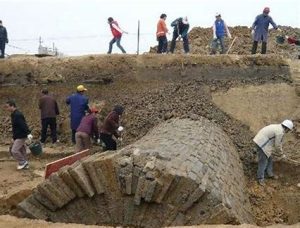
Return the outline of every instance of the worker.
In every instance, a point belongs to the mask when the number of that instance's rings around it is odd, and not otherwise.
[[[52,143],[55,144],[57,141],[57,129],[56,116],[59,115],[59,110],[58,105],[55,99],[52,95],[49,95],[48,89],[44,88],[42,91],[42,96],[39,100],[39,107],[41,114],[41,123],[42,127],[41,134],[41,143],[45,143],[47,136],[47,129],[49,125],[51,132]]]
[[[97,119],[96,113],[97,115],[98,111],[95,107],[93,107],[88,110],[88,114],[82,118],[82,119],[75,135],[76,141],[76,151],[79,152],[83,150],[88,149],[91,147],[91,138],[95,139],[99,144],[100,142],[98,130]]]
[[[77,92],[73,94],[66,99],[66,104],[71,106],[70,107],[70,113],[71,111],[70,117],[71,123],[70,121],[72,133],[72,143],[75,144],[76,142],[75,138],[76,130],[78,127],[80,123],[82,118],[85,116],[85,112],[89,110],[88,102],[88,98],[83,94],[88,90],[82,85],[80,85],[76,87]]]
[[[122,139],[120,133],[123,129],[123,127],[119,125],[120,118],[122,115],[124,111],[124,107],[120,106],[121,105],[116,105],[114,108],[108,115],[105,119],[103,124],[100,129],[100,139],[105,145],[105,149],[108,150],[116,150],[117,148],[117,144],[115,140],[111,137],[114,136],[120,140]]]
[[[123,52],[121,53],[126,53],[126,52],[123,47],[122,47],[120,43],[121,41],[122,35],[123,33],[128,34],[127,32],[122,30],[119,26],[117,22],[111,17],[108,18],[108,23],[110,26],[111,31],[113,36],[113,38],[110,42],[109,45],[109,49],[107,53],[110,54],[111,54],[113,46],[113,45],[116,41],[117,47]]]
[[[170,52],[173,53],[176,45],[176,41],[178,37],[180,41],[181,37],[183,40],[183,44],[184,50],[186,54],[189,53],[189,46],[188,35],[189,25],[188,18],[186,17],[181,17],[179,18],[178,18],[171,23],[171,26],[174,27],[173,36],[170,49]]]
[[[0,22],[0,58],[4,58],[5,54],[5,47],[8,42],[8,37],[6,28],[3,26],[2,21],[1,19]]]
[[[253,37],[253,43],[252,50],[252,54],[256,54],[257,46],[258,46],[258,42],[262,41],[262,45],[261,54],[266,54],[267,49],[268,31],[269,24],[271,24],[275,30],[281,31],[280,27],[279,29],[278,27],[273,20],[272,17],[269,16],[270,9],[269,7],[265,7],[263,10],[263,13],[257,16],[251,28],[252,32],[251,33]]]
[[[162,54],[160,53],[165,53],[167,52],[168,44],[167,36],[168,30],[165,22],[167,17],[167,15],[163,13],[164,14],[161,14],[160,18],[157,24],[157,28],[156,37],[157,35],[158,46],[157,53]]]
[[[13,144],[11,148],[11,153],[15,160],[19,161],[18,162],[17,170],[29,169],[29,165],[26,154],[26,147],[25,143],[26,139],[27,139],[31,141],[33,137],[31,134],[25,119],[24,115],[17,109],[16,104],[13,100],[10,100],[6,102],[5,107],[11,114],[12,133],[13,135]]]
[[[278,179],[278,176],[274,175],[273,170],[273,162],[272,155],[273,153],[278,156],[282,158],[282,159],[287,157],[283,152],[282,147],[282,143],[284,134],[292,130],[293,126],[293,122],[290,120],[285,120],[280,124],[272,124],[265,127],[260,130],[254,138],[253,140],[257,146],[258,162],[257,178],[260,185],[265,185],[264,178],[265,180],[265,172],[268,178]]]
[[[221,15],[220,13],[216,13],[215,17],[216,19],[213,25],[213,38],[211,50],[211,54],[216,54],[217,51],[219,47],[219,43],[221,47],[221,54],[225,54],[226,52],[225,48],[225,44],[224,40],[225,36],[226,36],[231,39],[231,34],[225,22],[221,17]]]

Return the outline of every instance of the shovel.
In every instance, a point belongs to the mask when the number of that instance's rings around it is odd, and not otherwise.
[[[298,161],[291,159],[287,157],[283,160],[285,160],[287,162],[297,166],[300,165],[300,161]]]
[[[237,38],[238,37],[234,37],[234,38],[229,47],[226,53],[227,54],[228,54],[234,43]]]

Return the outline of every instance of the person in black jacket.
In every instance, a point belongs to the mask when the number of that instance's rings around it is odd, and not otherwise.
[[[57,102],[53,95],[49,95],[48,89],[44,88],[42,91],[43,96],[39,99],[39,108],[41,112],[41,122],[42,126],[41,135],[41,143],[45,143],[47,136],[47,130],[48,126],[50,126],[52,142],[54,145],[57,141],[58,143],[57,136],[57,129],[56,116],[59,115],[59,110]]]
[[[6,28],[2,25],[2,21],[0,19],[0,58],[4,58],[5,52],[5,46],[7,42],[8,44],[8,39],[7,32]]]
[[[26,150],[25,141],[27,137],[30,141],[33,138],[31,134],[23,114],[18,110],[17,110],[15,102],[11,100],[7,101],[5,106],[8,111],[11,112],[12,134],[13,132],[13,144],[11,149],[11,153],[14,158],[18,161],[18,164],[17,169],[20,170],[24,169],[29,168],[29,165],[26,156]]]
[[[183,45],[185,53],[189,53],[189,44],[188,37],[189,23],[187,17],[182,17],[178,18],[171,23],[171,26],[174,27],[173,36],[171,43],[170,52],[173,53],[176,45],[176,40],[179,36],[179,41],[182,37],[183,41]]]

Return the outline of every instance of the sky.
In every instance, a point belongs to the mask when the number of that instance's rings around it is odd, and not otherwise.
[[[241,25],[250,27],[257,15],[261,13],[264,7],[268,6],[271,10],[270,14],[277,25],[286,25],[300,28],[300,0],[192,0],[79,0],[0,0],[0,18],[7,29],[10,42],[6,49],[7,54],[37,53],[39,42],[39,37],[42,37],[44,46],[52,47],[53,43],[66,56],[93,54],[102,54],[107,52],[109,42],[112,38],[111,32],[107,22],[107,17],[113,17],[119,24],[121,28],[129,33],[123,35],[121,43],[127,52],[133,54],[137,52],[137,26],[139,20],[141,26],[140,53],[149,51],[150,46],[157,45],[155,34],[157,21],[162,13],[166,13],[168,17],[166,22],[170,30],[170,23],[178,17],[187,16],[191,26],[211,27],[214,21],[216,12],[221,13],[222,17],[229,26]],[[116,45],[112,53],[120,53]]]

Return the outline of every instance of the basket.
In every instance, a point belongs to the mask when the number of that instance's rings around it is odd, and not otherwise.
[[[30,144],[29,147],[29,148],[31,152],[34,156],[38,156],[38,155],[42,154],[43,150],[42,149],[42,144],[39,142],[34,142]]]
[[[284,36],[276,36],[276,42],[279,44],[283,44],[285,40]]]

